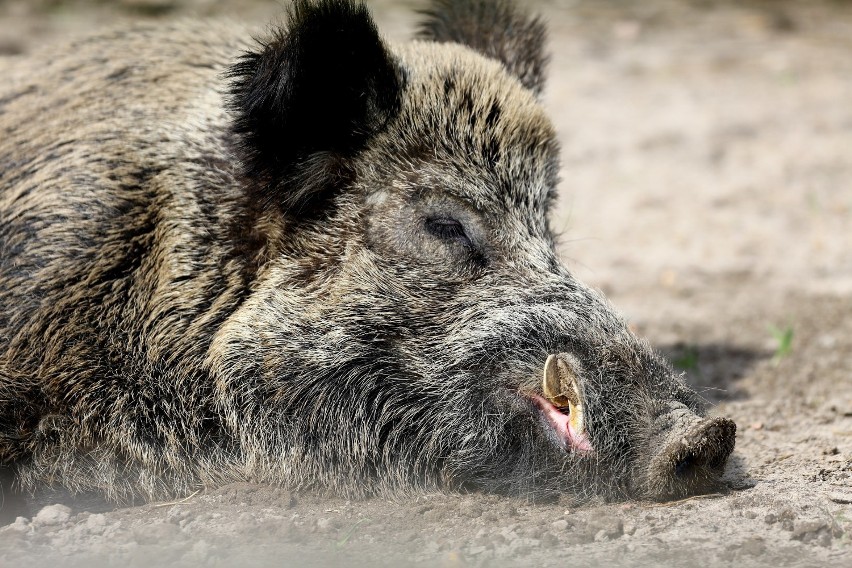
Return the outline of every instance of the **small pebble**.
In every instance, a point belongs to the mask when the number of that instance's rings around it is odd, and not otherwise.
[[[41,526],[53,526],[63,524],[69,520],[71,513],[71,509],[64,505],[56,504],[52,505],[46,506],[39,511],[33,519],[33,525],[38,527]]]
[[[796,522],[790,538],[801,542],[805,544],[813,543],[825,547],[831,546],[832,532],[828,524],[822,521],[803,521]]]
[[[26,518],[18,516],[14,522],[6,526],[5,528],[13,531],[22,533],[30,530],[31,526],[30,522]]]
[[[107,521],[105,515],[101,514],[91,514],[86,520],[86,527],[91,533],[95,534],[102,533],[107,525]]]

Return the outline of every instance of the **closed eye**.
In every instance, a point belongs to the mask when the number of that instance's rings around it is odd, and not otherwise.
[[[472,248],[473,244],[466,232],[463,225],[458,221],[452,218],[428,218],[425,223],[425,227],[429,233],[436,237],[446,241],[454,241],[466,247]]]

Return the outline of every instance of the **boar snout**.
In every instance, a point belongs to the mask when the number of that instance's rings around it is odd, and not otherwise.
[[[737,425],[732,421],[723,417],[701,418],[682,405],[676,403],[669,411],[660,417],[658,425],[662,426],[651,440],[651,447],[656,449],[649,466],[647,481],[647,496],[656,500],[678,499],[690,495],[712,492],[720,489],[723,485],[721,480],[728,458],[734,449]]]

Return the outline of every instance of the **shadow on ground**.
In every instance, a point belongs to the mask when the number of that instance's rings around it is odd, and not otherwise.
[[[753,348],[745,346],[720,343],[692,344],[680,342],[656,347],[677,369],[685,372],[685,379],[707,402],[714,405],[721,402],[748,398],[748,393],[739,383],[760,362],[769,359],[774,355],[771,351]]]

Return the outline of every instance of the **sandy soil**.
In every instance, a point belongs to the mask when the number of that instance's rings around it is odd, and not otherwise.
[[[564,161],[557,225],[564,230],[563,255],[581,278],[603,289],[639,331],[673,359],[705,397],[738,423],[737,451],[727,473],[730,492],[673,503],[600,504],[577,509],[481,495],[422,495],[354,502],[249,485],[234,485],[194,495],[179,503],[160,503],[117,509],[99,503],[47,497],[43,508],[0,530],[0,565],[255,565],[297,566],[376,565],[476,566],[495,565],[852,566],[852,5],[844,1],[764,2],[557,0],[535,3],[552,29],[551,81],[545,99],[562,137]],[[12,58],[46,41],[128,19],[224,14],[260,23],[279,12],[275,2],[198,0],[125,0],[113,2],[0,1],[0,54]],[[405,38],[411,29],[413,2],[371,2],[388,37]]]

